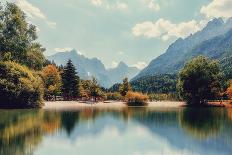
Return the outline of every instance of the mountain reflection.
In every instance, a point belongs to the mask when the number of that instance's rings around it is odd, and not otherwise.
[[[212,145],[216,145],[228,152],[232,151],[230,148],[232,141],[230,137],[232,136],[232,128],[231,109],[220,109],[215,108],[207,109],[180,108],[174,109],[162,109],[140,108],[108,109],[99,109],[88,108],[75,111],[55,111],[33,110],[2,110],[0,120],[0,155],[29,155],[34,153],[35,149],[39,149],[41,144],[46,136],[56,136],[63,132],[67,134],[67,139],[74,139],[80,137],[90,136],[94,138],[102,132],[106,128],[113,125],[121,134],[125,132],[132,123],[145,128],[154,136],[158,135],[164,138],[172,145],[178,148],[186,148],[190,147],[186,143],[193,145],[197,148],[203,149],[204,146]],[[213,142],[217,139],[218,143]]]

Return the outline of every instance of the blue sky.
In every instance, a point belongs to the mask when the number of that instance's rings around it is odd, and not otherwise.
[[[215,17],[222,17],[225,19],[231,15],[232,0],[193,0],[189,1],[185,0],[8,0],[11,2],[15,2],[20,8],[26,12],[29,21],[36,25],[38,29],[39,40],[46,49],[45,55],[50,55],[60,51],[65,51],[74,48],[84,55],[90,58],[95,57],[100,58],[107,68],[114,66],[122,60],[131,66],[143,67],[156,57],[164,52],[171,43],[179,37],[185,37],[203,28],[207,21]]]

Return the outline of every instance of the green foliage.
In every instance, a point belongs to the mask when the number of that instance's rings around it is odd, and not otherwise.
[[[72,100],[78,98],[80,95],[80,80],[79,76],[78,76],[75,68],[71,60],[69,60],[63,70],[62,77],[62,91],[64,99],[68,100]]]
[[[176,92],[176,90],[177,76],[174,74],[165,74],[161,75],[147,76],[139,78],[130,82],[132,87],[134,91],[137,91],[145,93],[163,93],[167,94],[168,93],[172,93]]]
[[[10,58],[15,61],[21,64],[27,65],[29,67],[35,69],[41,69],[45,60],[44,56],[43,55],[44,48],[42,48],[40,44],[34,41],[37,39],[36,31],[36,27],[34,25],[30,24],[27,23],[25,14],[21,10],[16,4],[12,3],[8,3],[7,2],[6,7],[2,7],[0,3],[0,59],[5,61],[6,55],[8,58],[9,54],[10,52]]]
[[[180,71],[178,83],[178,87],[180,94],[183,98],[187,100],[188,103],[193,104],[205,103],[205,100],[216,99],[214,98],[218,97],[221,90],[220,82],[221,74],[218,62],[214,61],[202,56],[198,56],[187,63],[181,71]]]
[[[102,91],[96,79],[94,78],[93,77],[91,82],[90,89],[90,93],[93,98],[94,96],[94,99],[96,102],[98,97],[103,98],[105,98],[104,92]]]
[[[128,78],[124,78],[126,79],[123,79],[123,83],[120,85],[119,90],[120,94],[123,96],[124,96],[128,93],[127,92],[131,90],[131,86],[129,82],[128,83]]]
[[[33,108],[42,106],[43,96],[43,84],[41,78],[35,73],[31,71],[26,67],[20,65],[14,62],[4,62],[0,61],[0,99],[1,99],[0,103],[0,107],[9,108]]]
[[[128,106],[145,106],[147,105],[148,97],[148,96],[141,93],[137,92],[128,91],[125,97],[125,100]]]
[[[176,93],[166,93],[168,94],[160,93],[162,94],[158,93],[151,93],[153,94],[148,94],[149,98],[149,100],[154,101],[176,101],[180,100],[179,95]]]
[[[117,83],[115,84],[106,91],[110,92],[118,92],[120,88],[121,84],[119,83]]]
[[[122,95],[120,93],[116,92],[114,93],[106,93],[107,99],[108,100],[122,100]]]

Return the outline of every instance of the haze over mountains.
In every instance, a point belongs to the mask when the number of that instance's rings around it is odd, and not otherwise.
[[[163,54],[151,61],[149,65],[140,72],[133,80],[143,77],[156,75],[163,74],[167,74],[177,73],[184,65],[188,60],[194,57],[199,55],[203,55],[214,59],[218,59],[223,67],[224,71],[232,69],[232,18],[229,18],[225,23],[220,17],[209,22],[208,23],[205,28],[195,34],[191,35],[184,39],[180,38],[170,45],[164,54]]]
[[[58,65],[65,65],[69,59],[72,60],[73,63],[77,70],[79,76],[83,79],[90,79],[94,76],[98,80],[101,85],[107,88],[111,87],[113,84],[117,83],[122,82],[123,78],[127,77],[130,79],[134,77],[139,71],[139,69],[135,67],[131,67],[127,66],[124,62],[120,62],[117,67],[108,69],[106,69],[104,65],[99,59],[95,58],[90,59],[81,54],[79,54],[76,50],[72,50],[68,52],[60,52],[53,55],[47,57],[49,61],[53,61]]]
[[[120,62],[116,68],[106,69],[102,62],[99,59],[95,58],[90,59],[80,54],[75,50],[68,52],[60,52],[48,57],[49,60],[53,60],[57,65],[65,65],[68,59],[72,60],[79,74],[82,79],[89,79],[93,76],[97,78],[101,85],[108,88],[114,84],[121,82],[123,78],[127,77],[133,81],[137,79],[141,79],[143,77],[154,76],[164,74],[173,74],[177,73],[184,65],[188,60],[199,55],[203,55],[219,61],[223,70],[226,75],[232,78],[232,73],[231,75],[232,67],[232,17],[225,21],[221,18],[217,18],[208,22],[205,28],[191,35],[184,39],[180,38],[175,41],[174,43],[169,46],[165,53],[151,61],[149,65],[140,72],[136,67],[128,67],[124,62]]]

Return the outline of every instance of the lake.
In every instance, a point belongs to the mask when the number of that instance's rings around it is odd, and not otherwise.
[[[174,155],[179,154],[190,155],[194,154],[211,155],[215,155],[232,154],[232,109],[220,108],[204,108],[200,109],[190,108],[130,108],[108,109],[93,108],[89,107],[73,111],[37,110],[0,110],[1,115],[0,120],[0,155],[28,155],[32,154],[39,155],[93,155],[143,155],[170,154]]]

